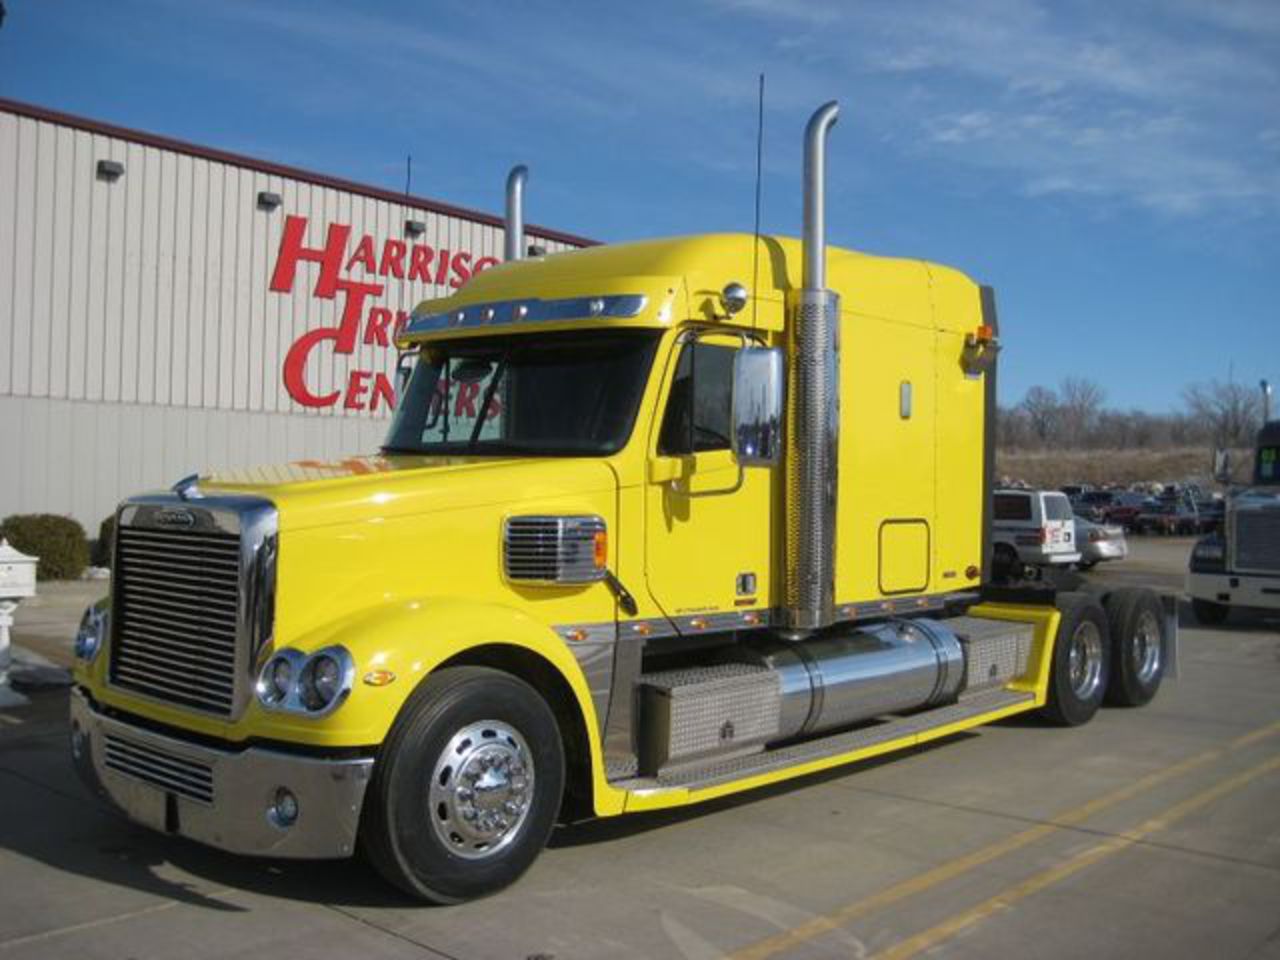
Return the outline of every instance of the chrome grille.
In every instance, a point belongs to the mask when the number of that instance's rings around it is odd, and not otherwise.
[[[1280,509],[1239,509],[1235,515],[1234,557],[1233,569],[1240,572],[1280,573]]]
[[[210,805],[214,798],[213,774],[210,765],[164,750],[109,734],[104,737],[104,763],[107,768],[129,777]]]
[[[508,518],[504,526],[504,570],[508,580],[553,583],[585,583],[603,579],[606,569],[595,562],[596,536],[605,534],[606,526],[602,517],[591,515],[572,516],[527,516]]]
[[[111,677],[113,684],[174,704],[229,717],[235,708],[240,606],[240,536],[211,529],[181,531],[122,525],[118,530],[114,575],[115,606],[113,610],[114,633],[111,655]]]

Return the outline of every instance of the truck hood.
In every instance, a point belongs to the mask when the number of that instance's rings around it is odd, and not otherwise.
[[[280,531],[308,529],[326,525],[373,522],[429,513],[616,489],[616,477],[608,462],[587,458],[494,458],[387,455],[349,458],[336,461],[304,460],[283,464],[214,473],[200,478],[200,490],[210,493],[243,493],[269,498],[279,509]]]

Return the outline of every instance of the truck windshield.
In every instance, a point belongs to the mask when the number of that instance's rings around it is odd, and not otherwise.
[[[596,330],[462,339],[427,345],[399,404],[383,449],[383,453],[555,456],[608,455],[620,449],[629,437],[660,333],[652,330]]]

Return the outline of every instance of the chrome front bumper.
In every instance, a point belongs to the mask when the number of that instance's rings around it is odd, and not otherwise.
[[[305,859],[348,857],[353,853],[363,800],[374,761],[370,758],[340,759],[316,758],[256,747],[235,751],[218,749],[171,737],[100,714],[81,690],[74,689],[71,698],[71,752],[77,770],[89,786],[120,808],[130,819],[163,832],[179,835],[233,853]],[[281,788],[296,798],[297,817],[287,826],[272,811]]]

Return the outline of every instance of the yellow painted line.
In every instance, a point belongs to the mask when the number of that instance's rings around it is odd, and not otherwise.
[[[998,858],[1027,846],[1064,828],[1079,824],[1093,815],[1145,792],[1175,777],[1204,765],[1226,754],[1280,733],[1280,722],[1276,722],[1234,739],[1224,746],[1208,750],[1141,778],[1123,787],[1067,811],[1046,822],[947,862],[830,913],[816,917],[803,924],[752,944],[730,954],[728,960],[764,960],[801,945],[836,929],[855,919],[951,880]]]
[[[964,930],[1034,894],[1134,845],[1152,833],[1166,828],[1196,811],[1270,773],[1280,770],[1280,755],[1231,777],[1177,804],[1160,814],[1129,830],[1004,890],[985,901],[895,945],[887,950],[875,955],[873,960],[906,960],[951,938]]]

